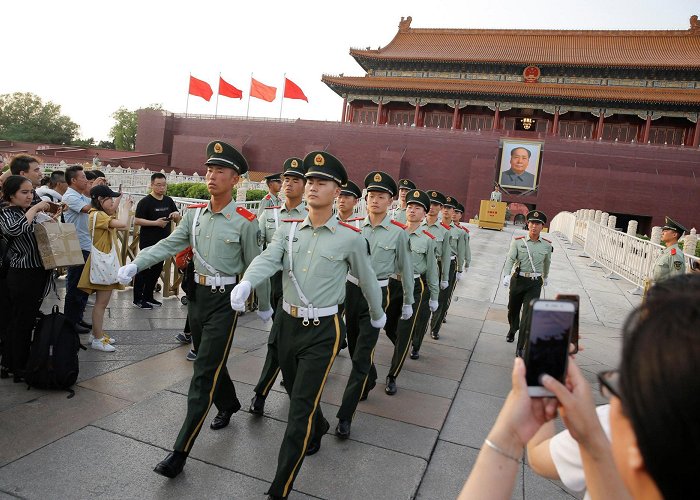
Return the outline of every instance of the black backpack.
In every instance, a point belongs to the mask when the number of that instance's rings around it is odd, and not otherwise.
[[[74,392],[71,388],[76,382],[79,372],[79,366],[78,353],[79,349],[86,349],[80,342],[79,336],[64,314],[60,313],[58,306],[54,306],[50,314],[41,316],[34,331],[29,357],[24,375],[25,380],[29,386],[44,389],[61,389],[66,390],[70,393],[69,398],[73,397]]]

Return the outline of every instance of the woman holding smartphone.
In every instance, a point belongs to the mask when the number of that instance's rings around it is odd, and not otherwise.
[[[34,232],[37,214],[50,209],[49,202],[43,201],[31,206],[34,195],[32,182],[23,176],[12,175],[7,178],[3,186],[3,199],[8,205],[0,210],[0,229],[9,241],[8,257],[7,289],[11,291],[8,298],[10,315],[6,338],[3,341],[2,366],[0,377],[6,378],[13,374],[15,382],[21,382],[29,354],[33,327],[44,297],[50,272],[44,269]]]

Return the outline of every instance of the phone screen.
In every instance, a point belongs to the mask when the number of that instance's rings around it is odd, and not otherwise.
[[[572,303],[563,301],[556,301],[538,300],[533,305],[531,313],[531,325],[529,331],[529,337],[525,352],[526,376],[528,386],[540,386],[540,378],[543,374],[547,374],[563,382],[566,371],[570,338],[574,322],[575,310]]]
[[[575,307],[575,313],[574,322],[571,335],[571,342],[574,346],[574,350],[569,353],[574,354],[579,351],[579,315],[580,299],[579,295],[571,294],[559,294],[556,296],[556,300],[564,300],[569,301],[574,303]]]

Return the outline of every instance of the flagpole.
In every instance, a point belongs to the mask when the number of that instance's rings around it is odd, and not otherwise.
[[[246,115],[246,119],[248,119],[249,114],[250,96],[252,88],[252,80],[253,74],[251,71],[251,79],[249,89],[249,95],[247,105]]]
[[[281,122],[282,108],[284,100],[284,95],[286,88],[286,73],[284,73],[283,76],[283,87],[282,85],[283,92],[281,97],[280,110],[279,115],[279,119]]]
[[[219,79],[218,88],[216,101],[215,110],[215,117],[219,116],[218,115],[218,103],[220,91],[221,77],[221,73],[219,73],[220,81]]]
[[[189,85],[191,81],[191,72],[189,73],[188,86],[187,98],[186,105],[186,109],[185,116],[186,118],[188,113],[189,97]]]

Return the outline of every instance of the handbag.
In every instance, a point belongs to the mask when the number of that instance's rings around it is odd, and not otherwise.
[[[95,213],[93,218],[92,231],[92,236],[90,260],[90,283],[98,285],[110,285],[118,283],[119,260],[114,243],[112,242],[110,253],[101,252],[94,246],[95,228],[97,213]]]

